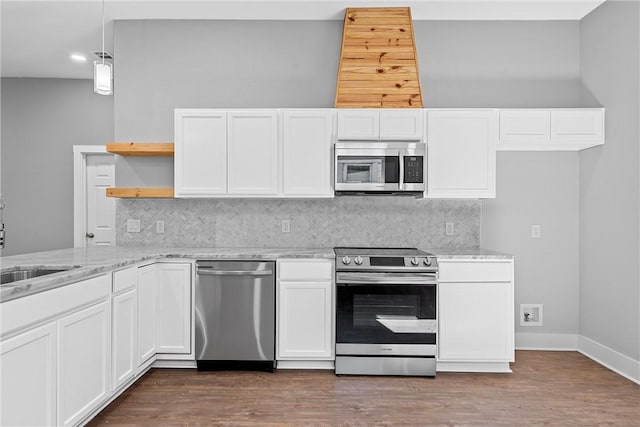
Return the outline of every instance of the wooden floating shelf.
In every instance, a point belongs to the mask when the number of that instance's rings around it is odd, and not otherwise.
[[[115,142],[106,144],[106,148],[108,152],[124,156],[157,156],[170,157],[174,155],[174,143],[141,143],[131,142],[117,143]]]
[[[107,188],[106,193],[107,197],[122,198],[174,198],[174,188],[172,187],[149,188],[123,187],[115,187],[113,188]]]

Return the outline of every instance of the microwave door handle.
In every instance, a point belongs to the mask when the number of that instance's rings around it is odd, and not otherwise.
[[[399,160],[399,190],[402,191],[404,190],[404,161],[405,151],[403,150],[399,150],[398,156]]]

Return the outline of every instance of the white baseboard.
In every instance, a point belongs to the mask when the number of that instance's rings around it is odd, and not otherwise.
[[[640,384],[640,362],[633,359],[593,340],[584,336],[576,334],[557,334],[515,333],[516,350],[566,351],[577,351],[607,368],[636,383]]]
[[[533,350],[556,351],[576,351],[578,342],[578,334],[561,334],[539,333],[521,333],[515,333],[515,346],[517,350]]]
[[[331,370],[335,369],[335,360],[313,360],[309,361],[305,360],[277,360],[277,369],[298,369]]]
[[[640,385],[640,362],[599,343],[587,337],[580,335],[578,339],[577,351],[624,377]]]

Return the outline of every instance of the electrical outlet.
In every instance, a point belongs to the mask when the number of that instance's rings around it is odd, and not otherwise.
[[[454,222],[445,222],[445,235],[450,236],[454,235],[455,233],[455,227]]]
[[[520,326],[542,326],[543,322],[543,304],[520,304]]]
[[[541,226],[538,224],[533,224],[535,225],[531,225],[531,237],[534,238],[541,238]]]
[[[157,221],[156,222],[156,233],[161,234],[165,232],[165,224],[163,220],[159,220]]]
[[[127,219],[126,226],[126,231],[129,233],[138,233],[141,231],[141,227],[140,220],[138,219]]]
[[[281,225],[282,233],[289,233],[290,231],[290,220],[287,219],[282,221]]]

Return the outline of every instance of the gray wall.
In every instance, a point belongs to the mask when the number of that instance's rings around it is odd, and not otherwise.
[[[606,143],[604,147],[585,151],[580,154],[580,299],[580,334],[640,361],[640,328],[639,219],[640,187],[639,183],[640,51],[640,3],[608,1],[581,21],[581,70],[584,83],[598,98],[606,108]]]
[[[515,282],[516,317],[520,315],[519,304],[543,304],[544,312],[543,325],[539,327],[523,327],[516,321],[516,332],[535,333],[576,334],[578,330],[578,174],[578,153],[500,152],[498,156],[498,198],[482,202],[481,246],[515,255],[516,259]],[[531,224],[541,225],[541,238],[531,238]]]
[[[5,200],[4,219],[6,230],[6,246],[1,255],[8,255],[54,249],[73,247],[73,172],[72,145],[102,145],[113,138],[113,98],[94,95],[92,81],[86,80],[59,79],[3,78],[1,82],[2,144],[1,168],[2,196]]]

